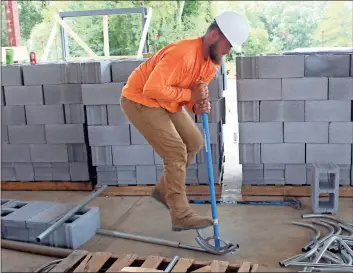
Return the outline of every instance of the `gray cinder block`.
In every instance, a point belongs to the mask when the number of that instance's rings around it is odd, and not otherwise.
[[[271,100],[281,100],[282,95],[281,94],[281,79],[245,79],[241,80],[237,80],[237,97],[238,101],[250,101]]]
[[[305,144],[293,144],[283,143],[281,144],[261,144],[261,162],[264,163],[296,164],[300,164],[305,163]]]
[[[148,144],[147,140],[145,138],[134,126],[130,126],[131,138],[131,144],[141,145]]]
[[[6,125],[1,125],[1,142],[4,143],[9,143],[8,130],[8,126]]]
[[[351,101],[327,100],[329,101],[305,101],[305,121],[351,121]]]
[[[304,101],[260,101],[260,122],[285,121],[304,121]]]
[[[43,85],[44,95],[45,104],[47,105],[64,104],[78,104],[82,103],[82,91],[81,84],[54,84],[50,85]]]
[[[37,86],[5,86],[4,90],[6,105],[43,105],[43,90],[41,85]]]
[[[1,148],[1,158],[2,162],[12,163],[13,162],[31,162],[30,149],[28,144],[10,144],[2,143]]]
[[[8,126],[8,130],[9,142],[13,144],[42,144],[46,143],[45,131],[43,125],[11,125],[13,126]]]
[[[353,143],[353,122],[333,122],[329,124],[329,143],[345,143],[349,144]]]
[[[283,143],[283,123],[281,122],[239,122],[239,143],[243,144],[244,143]]]
[[[87,154],[87,148],[86,144],[69,144],[67,145],[68,151],[68,158],[69,162],[87,162],[88,159]]]
[[[208,119],[209,123],[215,123],[225,120],[225,97],[224,97],[214,101],[210,101],[211,106],[211,110],[209,114],[208,115]],[[198,123],[202,123],[202,116],[200,115],[196,115],[196,120]]]
[[[236,57],[236,71],[237,79],[256,79],[259,77],[258,73],[259,73],[257,65],[257,61],[258,57],[254,56],[238,56],[240,57]]]
[[[307,168],[306,164],[286,164],[285,169],[285,184],[292,185],[305,185],[307,180]]]
[[[77,144],[81,143],[85,143],[83,125],[81,124],[65,124],[63,125],[45,125],[45,129],[47,142],[49,145],[50,143],[57,144],[73,143]]]
[[[287,143],[329,143],[329,122],[284,122],[284,142]]]
[[[221,148],[219,144],[211,144],[211,150],[212,160],[214,164],[218,163],[222,156],[222,146]],[[207,162],[207,158],[205,148],[203,147],[196,156],[196,161],[195,163],[195,159],[189,164],[206,164]]]
[[[88,132],[89,142],[91,146],[99,146],[120,145],[129,145],[131,144],[130,139],[130,130],[129,125],[122,125],[118,126],[88,126]]]
[[[64,163],[60,162],[58,163],[53,163],[51,164],[52,170],[53,181],[70,181],[70,168],[69,163]]]
[[[199,183],[198,176],[198,165],[192,164],[188,166],[186,173],[185,183],[188,185],[194,185]],[[201,183],[204,183],[206,181],[201,181]]]
[[[90,125],[106,125],[108,124],[107,120],[107,106],[105,105],[88,105],[86,106],[87,120],[87,124]]]
[[[114,146],[112,147],[113,159],[113,164],[116,165],[150,165],[154,164],[154,156],[152,147],[149,145],[131,145],[129,146]]]
[[[112,77],[111,72],[111,61],[105,60],[103,61],[93,61],[81,62],[81,77],[82,83],[87,84],[96,84],[107,83],[111,82]]]
[[[89,180],[89,176],[88,165],[86,162],[70,162],[70,173],[71,181],[87,181]]]
[[[95,166],[102,166],[113,165],[112,148],[111,146],[91,146],[92,158],[92,165]]]
[[[108,124],[111,125],[123,125],[130,124],[130,122],[125,115],[120,105],[107,105],[108,120]]]
[[[350,65],[350,55],[326,54],[320,54],[318,55],[309,55],[305,56],[305,77],[349,77]]]
[[[42,163],[61,162],[68,162],[68,154],[67,145],[63,144],[30,144],[30,150],[31,158],[32,162]]]
[[[246,101],[244,102],[238,102],[237,108],[238,116],[238,122],[259,122],[260,120],[260,102],[258,101]]]
[[[239,144],[239,164],[259,164],[261,163],[260,150],[260,144]]]
[[[1,102],[1,106],[4,106],[5,104],[4,92],[4,88],[2,85],[0,90]]]
[[[117,172],[117,174],[118,184],[123,185],[137,185],[137,181],[136,166],[116,166]]]
[[[259,185],[264,184],[264,164],[243,164],[242,167],[242,184],[249,185]]]
[[[223,79],[222,75],[219,74],[219,72],[217,72],[213,79],[209,82],[208,88],[209,92],[209,99],[212,100],[217,100],[222,97],[223,89]]]
[[[67,83],[71,84],[75,84],[82,83],[81,66],[81,65],[80,61],[75,61],[71,62],[66,62],[67,79]]]
[[[291,56],[287,56],[279,55],[277,56],[261,56],[257,58],[256,62],[257,62],[259,78],[293,78],[304,77],[304,55]]]
[[[264,164],[264,182],[265,184],[284,185],[285,183],[285,164]]]
[[[146,60],[142,59],[137,59],[135,60],[129,60],[113,61],[112,64],[112,78],[113,82],[125,82],[133,71],[142,63]]]
[[[222,126],[223,126],[222,122],[217,122],[219,123],[210,123],[208,124],[209,128],[210,138],[211,144],[219,144],[220,142],[220,137],[222,130]],[[197,126],[203,135],[203,124],[201,123],[197,123]]]
[[[101,105],[116,104],[120,104],[120,99],[122,90],[124,83],[121,82],[117,83],[94,84],[82,84],[82,89],[83,105]]]
[[[197,171],[199,184],[209,184],[209,178],[208,173],[207,164],[198,164],[197,167]],[[213,170],[214,180],[214,184],[218,184],[221,182],[220,179],[220,174],[221,176],[220,170],[218,164],[213,164]]]
[[[2,106],[1,109],[2,113],[1,122],[2,120],[2,125],[24,125],[26,124],[25,107],[26,106]]]
[[[1,79],[2,77],[1,85],[4,86],[18,86],[23,85],[22,68],[22,67],[23,66],[15,64],[17,65],[1,65]]]
[[[328,100],[328,79],[324,77],[320,77],[318,78],[286,78],[282,79],[282,100]]]
[[[97,174],[97,183],[103,185],[117,185],[117,171],[116,166],[99,166],[96,168]]]
[[[338,166],[340,171],[339,176],[339,184],[341,185],[345,185],[347,186],[351,184],[351,165],[349,164],[344,164],[346,165],[340,164],[336,165]]]
[[[329,78],[329,99],[332,100],[353,100],[353,77],[349,77],[345,78]]]
[[[63,84],[67,83],[67,78],[66,67],[65,63],[42,63],[44,64],[28,65],[22,65],[23,73],[24,85],[34,85],[55,84]]]
[[[65,106],[64,104],[65,123],[68,124],[82,124],[86,123],[86,118],[84,110],[84,106],[81,104],[66,104]]]
[[[352,149],[350,144],[306,144],[306,163],[327,162],[332,162],[336,164],[351,164],[351,151]]]
[[[2,162],[1,165],[1,181],[16,181],[16,177],[15,168],[13,163],[6,163]]]
[[[53,172],[51,163],[33,163],[34,173],[35,177],[35,181],[52,181],[53,179]]]
[[[63,105],[44,105],[40,106],[26,106],[25,108],[26,112],[27,124],[37,125],[44,124],[64,124],[64,114]]]
[[[19,181],[34,181],[34,171],[33,164],[31,163],[16,163],[14,164],[15,170],[16,180]]]

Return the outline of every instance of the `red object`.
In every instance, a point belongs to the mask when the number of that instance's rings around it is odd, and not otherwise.
[[[35,52],[30,52],[30,63],[32,64],[36,64],[37,63],[36,54]]]
[[[7,29],[8,43],[9,47],[21,46],[20,45],[20,41],[21,37],[20,33],[19,18],[18,12],[17,1],[3,1],[4,3],[5,11],[6,25]]]

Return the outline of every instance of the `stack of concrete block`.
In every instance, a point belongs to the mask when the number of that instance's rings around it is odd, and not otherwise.
[[[77,249],[95,235],[96,231],[100,226],[99,207],[87,207],[80,210],[61,226],[39,243],[35,239],[38,236],[52,225],[62,218],[65,214],[76,206],[72,204],[66,204],[51,202],[33,201],[33,202],[14,200],[7,200],[1,207],[1,237],[5,239],[25,242],[64,248]]]
[[[239,134],[239,158],[243,171],[243,184],[254,185],[274,184],[283,185],[311,185],[313,180],[313,164],[333,162],[340,168],[340,185],[353,185],[352,155],[353,133],[353,98],[352,55],[336,54],[319,54],[315,55],[289,55],[255,56],[238,57],[236,61]]]
[[[2,162],[2,181],[89,181],[87,150],[85,143],[85,134],[84,130],[85,116],[83,109],[80,77],[75,77],[70,73],[71,65],[67,63],[52,63],[48,64],[28,65],[10,65],[2,66]]]

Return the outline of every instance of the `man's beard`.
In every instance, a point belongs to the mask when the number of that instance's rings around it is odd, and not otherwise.
[[[216,53],[216,49],[218,42],[217,42],[213,44],[209,47],[210,60],[211,58],[212,62],[218,65],[222,63],[222,57],[224,56],[220,55],[217,55]]]

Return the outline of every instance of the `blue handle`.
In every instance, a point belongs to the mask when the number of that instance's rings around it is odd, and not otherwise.
[[[202,113],[202,117],[203,127],[205,139],[205,147],[207,159],[207,167],[208,171],[209,183],[210,196],[211,202],[212,216],[214,223],[213,227],[214,231],[215,243],[215,247],[218,248],[220,247],[219,232],[219,227],[217,211],[215,190],[214,179],[213,167],[212,158],[210,139],[209,127],[208,120],[208,116],[206,113]]]

